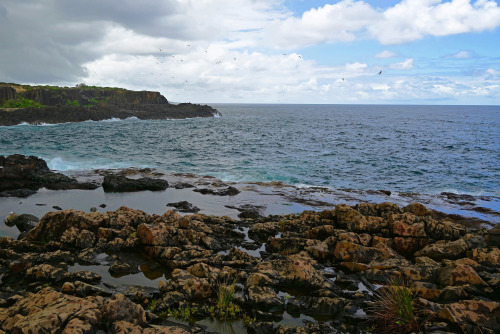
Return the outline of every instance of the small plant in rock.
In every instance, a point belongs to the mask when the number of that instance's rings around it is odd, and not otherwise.
[[[44,106],[37,102],[30,99],[24,98],[18,98],[20,99],[12,100],[6,100],[2,106],[4,108],[28,108],[26,107],[40,108]]]
[[[217,283],[215,288],[217,293],[217,297],[216,304],[213,306],[205,307],[204,309],[212,318],[217,319],[223,321],[230,321],[243,320],[246,326],[255,321],[255,320],[247,315],[238,305],[233,302],[233,297],[235,292],[236,286],[233,279],[226,279],[225,281]]]
[[[173,317],[177,319],[182,320],[186,322],[193,322],[193,320],[197,312],[197,309],[192,307],[180,307],[176,309],[168,309],[167,313],[167,317]]]
[[[369,310],[370,319],[373,322],[375,331],[379,333],[386,333],[391,334],[402,333],[419,332],[424,323],[432,317],[429,312],[416,305],[415,301],[416,293],[412,293],[409,287],[409,282],[400,277],[389,280],[387,284],[376,292],[376,300],[372,309]]]

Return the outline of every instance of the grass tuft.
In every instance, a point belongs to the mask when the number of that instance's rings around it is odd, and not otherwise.
[[[389,280],[387,284],[376,292],[376,300],[372,309],[368,312],[376,332],[381,333],[395,334],[402,333],[420,332],[423,325],[429,318],[429,312],[421,309],[416,305],[415,301],[416,293],[412,293],[409,287],[409,282],[400,277]]]

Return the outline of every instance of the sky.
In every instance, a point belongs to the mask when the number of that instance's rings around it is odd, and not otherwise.
[[[82,83],[90,85],[120,87],[129,89],[160,91],[169,101],[203,103],[321,103],[344,104],[456,104],[500,105],[500,2],[490,0],[394,0],[364,1],[351,0],[333,1],[305,0],[140,0],[0,0],[0,82],[70,86]]]

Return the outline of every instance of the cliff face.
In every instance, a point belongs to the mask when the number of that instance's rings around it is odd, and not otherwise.
[[[127,104],[168,104],[167,99],[158,92],[148,91],[133,91],[124,89],[116,88],[76,87],[67,88],[42,86],[27,87],[30,89],[16,89],[21,87],[7,84],[0,87],[0,104],[3,104],[6,100],[20,98],[26,98],[34,101],[46,106],[59,106],[68,104],[68,101],[73,103],[77,101],[79,105],[83,106],[91,104],[109,104],[114,105],[126,103]]]
[[[158,92],[146,91],[134,91],[118,88],[105,88],[80,85],[70,88],[66,87],[34,86],[0,83],[0,105],[9,100],[14,100],[23,98],[37,102],[43,106],[32,106],[13,109],[0,109],[0,126],[16,125],[24,122],[35,124],[48,123],[77,122],[92,120],[96,121],[113,118],[121,118],[136,117],[140,119],[164,119],[202,117],[212,117],[219,115],[218,111],[209,106],[205,106],[187,103],[183,103],[178,105],[170,104],[165,97]]]
[[[12,99],[12,100],[17,98],[17,94],[15,89],[11,87],[4,86],[0,86],[0,104],[2,104],[6,101]]]
[[[87,105],[92,103],[92,101],[98,101],[99,103],[110,104],[132,103],[135,104],[168,104],[167,99],[158,92],[146,91],[133,91],[121,89],[96,89],[65,88],[61,89],[35,89],[19,94],[23,97],[33,100],[43,105],[52,106],[63,105],[70,101],[78,101],[78,105]]]

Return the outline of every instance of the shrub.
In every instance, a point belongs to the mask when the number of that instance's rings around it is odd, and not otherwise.
[[[66,105],[76,106],[80,106],[80,105],[78,101],[79,100],[75,100],[71,101],[72,100],[66,100]]]
[[[368,312],[375,328],[375,332],[395,334],[400,333],[419,332],[422,325],[431,317],[430,312],[418,307],[415,302],[416,293],[412,293],[410,289],[407,281],[400,277],[389,280],[387,284],[376,292],[376,300],[372,309]]]
[[[12,100],[6,100],[2,106],[4,108],[28,108],[26,107],[40,108],[44,106],[37,102],[30,99],[24,98],[18,98],[20,99]]]

